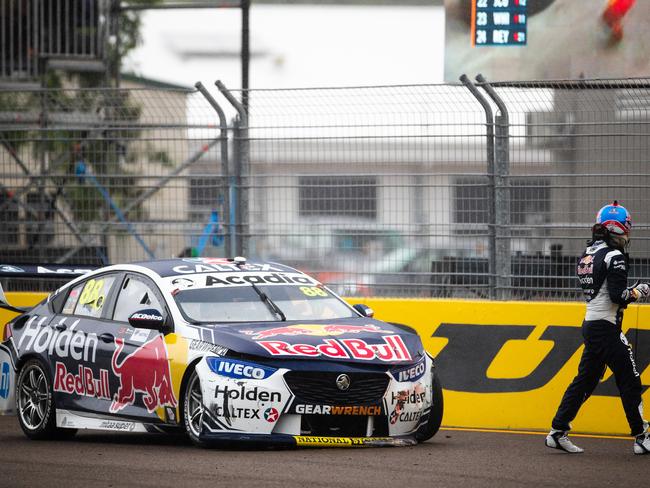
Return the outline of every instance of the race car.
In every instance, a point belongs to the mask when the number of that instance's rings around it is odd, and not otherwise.
[[[408,326],[374,320],[372,310],[361,304],[351,306],[317,280],[293,268],[272,262],[252,262],[239,258],[183,258],[107,266],[76,277],[29,310],[9,305],[3,292],[0,296],[2,308],[22,313],[5,325],[0,351],[2,378],[0,414],[16,414],[22,430],[31,440],[71,437],[79,428],[135,432],[167,432],[182,429],[198,447],[224,443],[260,443],[285,446],[368,446],[413,445],[431,438],[440,428],[443,411],[443,394],[433,359],[424,349],[418,334]]]

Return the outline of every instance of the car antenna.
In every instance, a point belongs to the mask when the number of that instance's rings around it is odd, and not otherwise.
[[[231,259],[233,261],[235,265],[240,267],[246,264],[246,258],[241,256],[237,256]]]

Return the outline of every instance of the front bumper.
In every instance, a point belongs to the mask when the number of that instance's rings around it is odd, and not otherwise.
[[[414,434],[426,420],[432,403],[431,377],[423,371],[431,371],[432,361],[427,355],[419,363],[395,371],[369,374],[349,371],[353,384],[364,385],[359,394],[352,397],[343,395],[337,396],[313,376],[320,376],[336,378],[336,374],[283,368],[272,368],[227,358],[213,358],[212,369],[205,359],[198,364],[196,370],[200,378],[204,405],[202,434],[199,438],[207,442],[240,442],[266,443],[288,447],[309,446],[318,447],[393,446],[414,445]],[[384,382],[377,383],[377,377],[382,375]],[[235,370],[243,374],[234,375]]]

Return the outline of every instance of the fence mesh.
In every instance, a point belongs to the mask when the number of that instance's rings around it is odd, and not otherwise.
[[[0,91],[0,224],[3,228],[0,238],[0,263],[69,263],[97,265],[190,254],[209,218],[204,204],[210,199],[210,209],[216,205],[222,183],[221,168],[211,156],[220,142],[216,115],[203,98],[194,91],[141,89],[87,90]],[[202,181],[198,188],[190,188],[193,180]]]
[[[481,185],[480,177],[486,174],[485,147],[485,118],[476,100],[463,86],[438,85],[305,90],[249,91],[249,118],[250,162],[243,185],[249,190],[249,227],[251,253],[289,263],[312,273],[344,294],[430,296],[432,289],[445,285],[445,292],[454,295],[470,292],[467,288],[457,289],[457,273],[444,259],[480,256],[485,250],[486,228],[479,225],[474,216],[480,205],[478,197],[470,191]],[[479,278],[487,272],[474,270],[472,294],[480,295],[487,284]],[[471,189],[459,209],[452,206],[455,194],[463,183]],[[460,223],[455,229],[450,224],[450,215],[456,215]],[[433,262],[440,263],[440,271],[432,275]]]
[[[488,94],[489,85],[477,84],[479,95],[487,99],[488,114],[475,95],[463,84],[239,91],[226,93],[244,102],[248,115],[222,120],[206,98],[194,90],[130,89],[114,90],[0,91],[0,226],[0,263],[49,262],[101,264],[175,256],[223,256],[241,252],[250,258],[277,260],[309,272],[344,295],[521,299],[578,299],[575,264],[589,236],[596,210],[615,199],[628,208],[633,215],[632,277],[650,279],[650,251],[647,207],[650,81],[638,79],[494,84],[501,110]],[[217,105],[230,114],[236,113],[226,97],[217,96]]]

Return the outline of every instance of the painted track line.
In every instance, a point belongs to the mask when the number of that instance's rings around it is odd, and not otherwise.
[[[489,433],[515,434],[526,435],[541,435],[546,436],[548,432],[516,430],[496,429],[472,428],[448,427],[441,427],[440,430],[451,431],[476,432]],[[608,435],[579,433],[569,432],[572,437],[594,438],[599,439],[613,439],[629,441],[632,439],[632,436]]]

